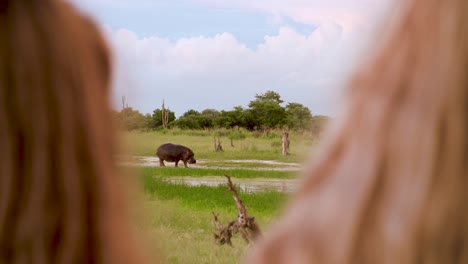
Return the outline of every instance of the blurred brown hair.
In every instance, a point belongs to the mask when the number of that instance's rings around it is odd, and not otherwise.
[[[337,119],[325,141],[320,157],[306,173],[302,188],[290,203],[285,215],[271,231],[267,239],[258,245],[250,259],[252,263],[468,263],[468,15],[468,0],[412,0],[403,2],[407,5],[388,38],[374,56],[357,71],[347,91],[347,103],[342,116]]]
[[[109,98],[111,65],[108,48],[95,25],[63,1],[45,0],[37,1],[16,0],[0,2],[0,263],[141,263],[128,224],[118,187],[119,178],[114,163],[114,136],[111,122]]]

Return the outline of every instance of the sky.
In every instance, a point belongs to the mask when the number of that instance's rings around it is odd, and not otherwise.
[[[121,96],[125,96],[129,106],[143,113],[152,113],[153,109],[161,108],[162,102],[179,116],[189,109],[200,111],[206,109],[231,110],[236,106],[248,107],[248,103],[258,94],[271,90],[279,93],[284,101],[300,103],[308,107],[314,115],[334,115],[339,111],[340,94],[353,70],[375,47],[376,38],[383,33],[381,29],[390,13],[390,0],[189,0],[69,0],[98,22],[114,53],[113,103],[116,109],[121,110]]]

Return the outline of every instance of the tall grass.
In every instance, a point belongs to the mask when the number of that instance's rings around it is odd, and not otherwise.
[[[244,131],[224,131],[192,130],[185,130],[171,129],[146,132],[121,132],[120,137],[123,144],[122,154],[142,156],[154,156],[158,146],[164,143],[172,143],[184,145],[190,148],[194,151],[196,158],[203,159],[216,159],[220,160],[233,159],[250,159],[273,160],[288,162],[302,162],[313,146],[319,141],[311,135],[295,133],[290,134],[290,155],[285,157],[281,155],[281,134],[277,132],[264,133]],[[214,151],[214,135],[219,135],[224,151],[220,152]],[[233,146],[231,146],[231,136],[233,139]]]

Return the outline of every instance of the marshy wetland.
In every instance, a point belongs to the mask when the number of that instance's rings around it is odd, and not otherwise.
[[[237,218],[237,209],[232,197],[232,193],[226,192],[226,179],[223,175],[230,175],[234,183],[238,186],[241,198],[247,207],[250,215],[254,216],[264,231],[273,222],[280,213],[290,193],[299,187],[298,176],[303,168],[302,164],[307,157],[313,155],[312,151],[318,140],[311,136],[300,134],[291,134],[291,154],[285,157],[281,155],[280,132],[259,135],[247,134],[245,138],[231,141],[226,137],[221,137],[224,151],[219,153],[214,150],[212,131],[203,131],[166,130],[149,132],[121,132],[125,150],[117,158],[118,164],[132,175],[136,175],[140,186],[140,195],[133,207],[135,225],[141,233],[149,252],[154,254],[154,258],[164,259],[166,263],[239,263],[250,248],[239,236],[233,239],[234,247],[217,245],[213,239],[212,212],[220,213],[220,221],[224,224]],[[189,168],[180,167],[175,168],[173,163],[166,163],[166,167],[159,167],[159,161],[155,154],[156,148],[161,144],[170,142],[184,145],[192,149],[197,160],[197,164],[189,164]]]

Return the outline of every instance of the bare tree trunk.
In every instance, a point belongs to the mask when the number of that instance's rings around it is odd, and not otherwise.
[[[289,133],[285,130],[283,130],[282,143],[282,155],[285,156],[289,155]]]
[[[169,109],[166,110],[165,107],[164,98],[163,100],[162,109],[161,113],[162,111],[162,120],[163,128],[165,128],[166,130],[168,123]]]
[[[224,151],[221,144],[220,138],[218,135],[217,139],[217,141],[215,136],[214,138],[214,147],[216,152],[219,152]]]
[[[221,144],[220,137],[218,137],[217,151],[224,151]]]
[[[128,103],[126,103],[126,99],[124,94],[122,97],[122,110],[123,110],[127,108],[128,108]]]

